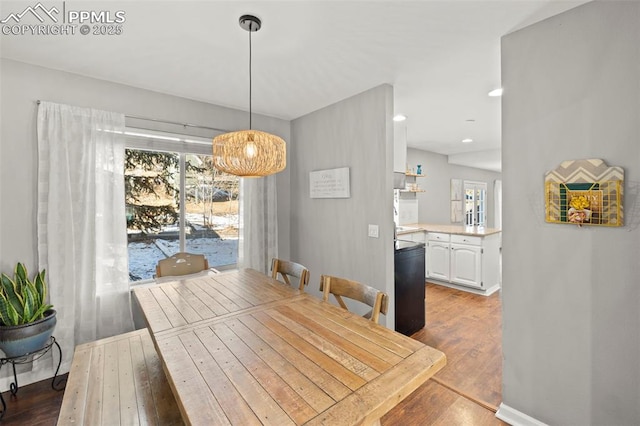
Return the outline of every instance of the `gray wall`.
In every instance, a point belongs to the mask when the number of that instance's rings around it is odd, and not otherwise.
[[[503,118],[503,299],[504,404],[549,424],[580,425],[640,425],[640,285],[640,209],[638,198],[640,181],[640,2],[591,2],[502,38]],[[625,171],[625,227],[615,228],[547,224],[544,220],[544,174],[567,159],[603,158],[609,165],[622,166]]]
[[[307,266],[312,274],[308,292],[318,295],[320,274],[336,275],[360,281],[385,291],[393,298],[393,127],[391,119],[393,110],[393,90],[391,86],[383,85],[347,99],[292,121],[292,138],[294,142],[291,170],[291,251],[293,259]],[[351,198],[346,199],[311,199],[309,195],[309,172],[349,166]],[[380,238],[367,237],[367,224],[379,224]],[[393,328],[393,311],[386,320],[386,325]]]
[[[2,59],[0,71],[2,121],[0,151],[0,189],[3,201],[0,205],[0,271],[11,271],[17,261],[25,262],[34,271],[37,263],[36,201],[37,175],[36,99],[119,112],[126,114],[233,130],[247,127],[249,113],[109,82]],[[289,256],[289,184],[290,166],[277,176],[280,256]],[[277,134],[286,140],[291,151],[290,122],[263,116],[254,115],[254,127]],[[150,127],[177,131],[151,122],[145,122]],[[197,130],[179,127],[178,131],[193,132]]]
[[[425,177],[417,178],[417,182],[426,192],[416,194],[418,205],[419,223],[450,224],[450,179],[459,179],[483,182],[487,182],[487,221],[489,227],[494,227],[495,223],[494,190],[494,181],[501,179],[501,173],[493,172],[476,168],[449,164],[446,155],[410,148],[407,152],[407,162],[409,166],[415,168],[417,164],[421,165]]]

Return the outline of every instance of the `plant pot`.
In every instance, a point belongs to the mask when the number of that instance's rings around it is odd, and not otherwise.
[[[52,334],[56,324],[56,312],[53,308],[44,313],[44,318],[30,323],[14,326],[0,326],[0,350],[2,350],[7,358],[17,357],[32,353],[41,349],[47,344]]]

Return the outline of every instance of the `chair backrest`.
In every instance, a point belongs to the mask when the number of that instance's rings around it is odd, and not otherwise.
[[[295,285],[296,283],[292,284],[289,277],[294,277],[298,279],[298,286],[299,290],[304,290],[304,286],[308,285],[310,273],[306,267],[297,263],[280,259],[274,258],[272,260],[272,276],[274,279],[278,279],[278,272],[286,284],[291,285]]]
[[[359,301],[373,308],[372,310],[363,316],[378,324],[380,312],[386,315],[388,308],[388,298],[387,294],[367,285],[351,280],[322,274],[320,282],[320,289],[323,293],[323,301],[329,301],[329,294],[333,294],[336,299],[342,308],[348,310],[347,306],[342,298],[343,296],[351,299]]]
[[[203,271],[209,268],[208,262],[205,256],[201,254],[193,254],[184,252],[180,252],[159,261],[156,267],[156,277],[177,276],[186,275]]]

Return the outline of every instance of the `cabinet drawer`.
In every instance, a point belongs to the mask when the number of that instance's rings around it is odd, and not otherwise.
[[[475,236],[459,235],[451,235],[451,242],[453,243],[473,245],[480,246],[482,245],[482,237]]]
[[[449,242],[450,240],[450,234],[442,233],[430,232],[426,235],[429,241],[434,241]]]

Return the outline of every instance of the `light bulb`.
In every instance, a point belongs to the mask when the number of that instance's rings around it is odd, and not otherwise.
[[[245,148],[245,154],[247,158],[253,158],[255,157],[257,153],[257,149],[254,143],[252,142],[251,142],[247,144]]]

